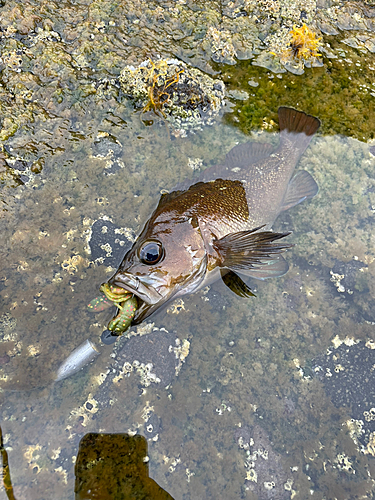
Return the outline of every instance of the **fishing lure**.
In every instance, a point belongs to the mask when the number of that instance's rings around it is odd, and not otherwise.
[[[89,302],[88,308],[96,312],[102,311],[114,305],[116,305],[119,311],[117,315],[108,323],[108,330],[112,332],[116,335],[120,335],[128,329],[134,317],[137,307],[137,300],[135,296],[120,287],[116,287],[107,283],[101,284],[100,291],[103,293]]]
[[[107,328],[115,334],[119,335],[126,331],[130,326],[135,314],[137,306],[137,300],[135,296],[131,296],[131,297],[121,304],[118,304],[119,312],[117,316],[110,321]]]

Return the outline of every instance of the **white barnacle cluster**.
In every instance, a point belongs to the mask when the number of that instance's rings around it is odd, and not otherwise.
[[[362,448],[361,451],[366,455],[371,455],[375,457],[375,432],[372,432],[369,437],[369,440],[367,446]]]
[[[153,383],[159,383],[162,381],[161,380],[156,374],[152,372],[153,367],[152,363],[143,364],[145,363],[140,363],[136,370],[136,371],[140,376],[141,380],[141,384],[146,387],[147,387]]]
[[[229,31],[224,29],[220,30],[214,27],[210,27],[207,32],[205,36],[205,40],[210,44],[212,55],[212,59],[216,62],[224,62],[228,64],[235,64],[235,60],[237,53],[235,48],[232,42],[232,35]]]
[[[364,418],[367,422],[374,421],[375,419],[375,408],[372,408],[368,411],[364,411],[363,414]]]
[[[93,415],[99,411],[98,402],[90,392],[86,401],[81,406],[76,409],[73,409],[70,413],[69,421],[70,420],[75,417],[77,418],[81,417],[82,419],[81,425],[84,427],[87,425]],[[72,426],[68,426],[67,429],[70,430]]]
[[[193,171],[198,170],[203,166],[203,160],[200,158],[190,158],[189,156],[188,161],[188,165]]]
[[[258,474],[256,470],[256,463],[259,458],[266,460],[268,460],[268,450],[262,448],[254,449],[254,442],[253,438],[250,438],[248,443],[244,441],[243,437],[238,438],[238,446],[245,451],[246,457],[244,462],[244,466],[246,471],[246,475],[245,479],[254,482],[258,482]]]
[[[340,345],[344,344],[349,347],[350,347],[360,342],[360,340],[357,340],[352,337],[344,337],[346,338],[342,340],[337,334],[336,336],[333,340],[332,338],[333,347],[337,349]],[[327,351],[327,355],[328,355],[333,351]]]
[[[142,363],[138,360],[134,360],[133,363],[126,361],[121,369],[117,375],[113,379],[113,383],[116,384],[125,377],[129,377],[133,371],[139,375],[141,380],[141,384],[145,387],[147,387],[152,383],[160,383],[161,379],[154,373],[152,371],[153,367],[153,363]]]
[[[341,284],[341,280],[343,280],[345,276],[346,275],[335,273],[331,270],[330,272],[331,276],[330,281],[333,282],[336,287],[338,292],[342,293],[345,292],[345,287]]]
[[[40,450],[41,452],[42,448],[39,444],[34,444],[36,445],[29,445],[25,448],[24,453],[24,457],[27,462],[29,467],[34,473],[34,474],[38,474],[41,470],[42,467],[40,463],[43,460],[39,460],[41,459],[41,455]]]
[[[23,345],[23,342],[19,338],[19,334],[16,329],[17,321],[16,319],[12,317],[10,313],[5,313],[0,316],[0,342],[7,343],[11,346],[4,354],[5,354],[11,357],[21,354]],[[2,377],[0,374],[0,380]]]
[[[226,401],[222,401],[221,405],[217,408],[216,409],[216,413],[218,413],[218,415],[223,415],[225,411],[230,412],[231,412],[232,409]],[[242,439],[241,437],[240,439]]]
[[[88,267],[89,263],[88,259],[86,259],[79,255],[72,255],[71,257],[67,258],[62,262],[61,263],[61,268],[68,273],[68,274],[73,275],[78,271],[79,267]]]
[[[164,456],[163,458],[164,464],[169,465],[168,469],[170,473],[173,473],[176,469],[177,465],[181,463],[180,455],[179,455],[175,457],[170,457]]]
[[[178,361],[178,363],[175,369],[176,371],[176,376],[178,375],[184,362],[189,354],[190,348],[190,343],[187,339],[183,339],[182,342],[177,338],[175,341],[177,347],[173,347],[171,344],[169,347],[169,351],[170,353],[174,352],[175,356]]]
[[[365,430],[363,428],[363,424],[364,424],[363,420],[359,420],[351,418],[351,419],[346,420],[346,422],[342,425],[346,425],[348,429],[349,433],[350,436],[354,443],[358,446],[359,443],[358,438],[362,436],[361,435],[365,433]]]
[[[345,453],[339,453],[336,457],[334,463],[335,461],[335,465],[339,470],[347,472],[351,474],[355,474],[355,469],[353,468],[353,464]]]
[[[171,306],[167,309],[167,313],[172,314],[178,314],[182,311],[186,311],[183,299],[179,299],[175,301],[171,304]]]

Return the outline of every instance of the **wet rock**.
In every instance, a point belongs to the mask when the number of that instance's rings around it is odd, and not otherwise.
[[[173,332],[169,332],[165,329],[161,329],[142,336],[136,336],[129,339],[119,353],[116,359],[119,366],[124,366],[125,362],[132,366],[134,371],[138,372],[141,377],[141,381],[145,386],[149,382],[159,383],[164,387],[168,386],[173,380],[176,375],[176,370],[178,365],[178,361],[173,349],[176,345],[176,336]]]
[[[239,448],[244,450],[245,454],[245,467],[246,471],[245,490],[251,491],[257,495],[259,500],[285,500],[290,498],[290,492],[285,487],[288,483],[287,475],[282,466],[282,457],[273,450],[270,440],[263,428],[258,425],[251,427],[245,426],[235,430],[234,436]]]
[[[92,148],[95,156],[104,157],[116,157],[121,155],[123,149],[121,144],[114,136],[107,133],[102,133],[97,136],[94,142]]]
[[[111,266],[117,268],[121,261],[127,249],[131,246],[132,242],[124,233],[126,231],[116,226],[108,219],[99,219],[92,225],[90,238],[88,242],[91,253],[91,260],[99,264],[103,264],[107,266]]]
[[[349,262],[343,262],[337,261],[330,272],[331,276],[330,280],[335,286],[340,293],[344,293],[347,295],[352,295],[354,291],[356,284],[357,276],[360,271],[365,265],[364,263],[357,260],[353,260]]]
[[[160,385],[163,388],[169,386],[177,375],[181,362],[181,358],[177,355],[178,351],[176,347],[179,343],[179,341],[175,334],[164,329],[154,328],[151,332],[145,335],[134,336],[129,339],[124,339],[115,349],[115,357],[113,362],[109,367],[108,372],[103,383],[100,386],[95,396],[100,406],[108,407],[108,402],[111,398],[111,392],[113,385],[121,382],[125,377],[134,376],[138,376],[141,386],[146,387],[152,384]],[[146,430],[149,420],[147,420],[145,430],[145,435],[151,439],[159,432],[160,424],[155,419],[151,421],[152,429]]]
[[[326,393],[337,408],[342,407],[348,408],[349,413],[354,421],[358,422],[358,431],[355,436],[364,451],[372,438],[371,436],[375,431],[375,343],[359,341],[358,343],[346,342],[341,343],[337,348],[330,349],[327,353],[315,359],[313,363],[314,374],[323,382]]]
[[[119,78],[122,91],[134,100],[136,106],[144,111],[153,111],[156,115],[161,116],[172,123],[176,128],[189,129],[200,127],[204,124],[210,124],[214,118],[224,106],[225,86],[221,80],[215,80],[195,68],[190,67],[178,60],[170,60],[159,60],[154,62],[150,60],[142,62],[137,68],[130,66],[125,67]]]

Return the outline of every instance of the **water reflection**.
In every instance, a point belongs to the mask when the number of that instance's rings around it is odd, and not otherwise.
[[[171,496],[161,488],[148,476],[148,469],[147,440],[141,436],[130,436],[126,434],[98,434],[88,433],[81,439],[75,467],[76,478],[74,491],[76,500],[91,499],[99,498],[105,500],[113,500],[137,498],[151,498],[157,500],[173,500]]]
[[[2,431],[0,426],[0,447],[2,462],[2,487],[5,492],[8,499],[11,500],[15,500],[11,479],[11,476],[9,466],[8,454],[5,448],[4,449]]]
[[[148,464],[149,458],[147,454],[148,447],[146,438],[138,435],[132,436],[125,434],[100,434],[88,433],[81,439],[75,466],[75,485],[74,490],[76,500],[91,499],[99,498],[103,500],[125,500],[133,498],[151,498],[155,500],[173,500],[171,496],[161,488],[148,475]],[[8,500],[16,500],[14,496],[8,460],[8,455],[3,445],[2,432],[0,427],[0,447],[2,458],[2,485]]]

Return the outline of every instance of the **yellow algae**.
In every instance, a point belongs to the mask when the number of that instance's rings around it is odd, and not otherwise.
[[[318,37],[316,33],[311,30],[304,22],[301,28],[294,25],[292,30],[290,32],[291,37],[290,48],[290,52],[294,58],[301,59],[308,61],[315,57],[320,57],[319,49],[322,45],[322,37]]]

